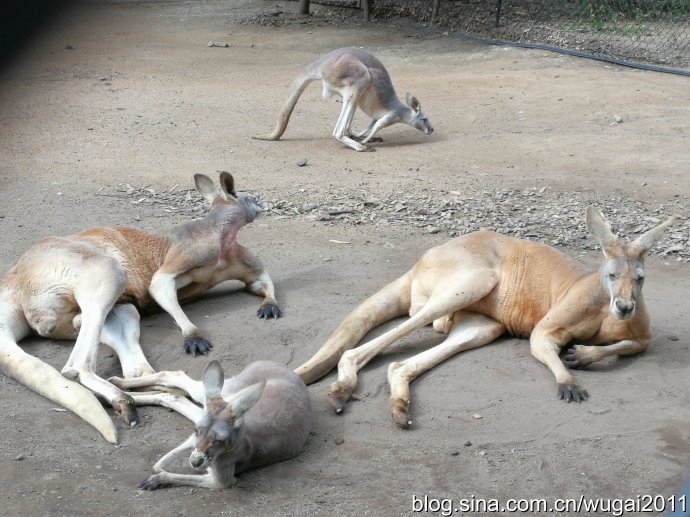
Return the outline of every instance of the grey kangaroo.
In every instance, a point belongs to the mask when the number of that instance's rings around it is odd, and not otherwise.
[[[407,105],[403,104],[398,98],[389,75],[384,66],[376,57],[360,49],[352,48],[342,48],[330,52],[308,66],[293,82],[290,93],[280,112],[278,123],[272,133],[252,137],[261,140],[279,140],[285,131],[292,113],[299,98],[310,82],[321,79],[323,86],[323,97],[328,98],[337,95],[342,98],[343,104],[339,118],[333,131],[333,136],[347,146],[357,151],[365,151],[369,150],[364,144],[375,140],[375,135],[382,129],[397,123],[403,123],[418,129],[428,135],[433,132],[433,128],[427,117],[421,110],[421,105],[415,97],[408,93],[406,97]],[[357,133],[351,133],[352,122],[357,106],[373,119],[368,127]]]
[[[131,379],[112,378],[111,381],[123,389],[138,388],[155,385],[183,389],[196,401],[205,405],[202,409],[187,399],[171,393],[131,393],[137,405],[151,404],[160,405],[173,409],[195,422],[195,432],[179,446],[162,457],[153,467],[155,474],[138,484],[142,490],[153,490],[169,485],[180,485],[216,489],[228,488],[236,482],[235,474],[251,469],[292,458],[301,452],[311,430],[312,410],[308,391],[302,380],[286,366],[270,361],[258,361],[250,364],[237,376],[226,379],[218,361],[212,361],[204,370],[201,382],[193,380],[183,373],[166,371]],[[206,472],[203,474],[179,474],[166,471],[167,466],[191,452],[189,460],[192,467]]]

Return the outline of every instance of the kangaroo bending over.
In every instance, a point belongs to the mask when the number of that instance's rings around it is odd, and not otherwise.
[[[558,397],[568,402],[585,400],[589,396],[568,369],[582,367],[611,355],[632,355],[645,350],[652,339],[649,319],[642,296],[645,254],[662,236],[675,216],[627,244],[621,243],[598,210],[588,206],[586,213],[587,228],[598,241],[605,256],[599,271],[593,271],[549,246],[485,231],[466,234],[426,252],[411,270],[362,303],[344,320],[318,352],[296,371],[307,384],[317,380],[338,364],[338,379],[331,385],[329,397],[337,414],[341,413],[356,387],[358,370],[398,339],[432,322],[435,329],[450,334],[441,344],[404,361],[391,363],[388,370],[390,389],[390,415],[397,426],[404,428],[411,426],[409,382],[456,353],[488,344],[505,332],[517,337],[529,337],[532,355],[548,367],[556,377]],[[354,348],[373,327],[408,313],[408,320],[358,348]],[[561,348],[571,345],[562,361],[559,357]]]
[[[153,467],[155,474],[138,484],[141,489],[154,490],[167,485],[182,485],[215,489],[228,488],[236,482],[235,474],[251,469],[285,460],[298,455],[303,448],[311,429],[312,411],[308,390],[300,378],[286,366],[270,361],[259,361],[252,363],[236,376],[225,380],[223,371],[218,361],[212,361],[204,370],[201,382],[194,381],[181,371],[173,372],[166,371],[133,379],[111,378],[112,382],[124,389],[161,385],[185,390],[196,402],[205,405],[202,409],[187,399],[170,393],[132,393],[135,403],[139,405],[150,404],[161,405],[177,411],[195,423],[195,432],[179,446],[163,456]],[[191,452],[189,462],[194,469],[205,470],[205,474],[176,474],[165,470],[171,463]]]
[[[113,423],[92,392],[105,399],[128,425],[136,425],[139,419],[130,396],[95,374],[99,342],[109,345],[119,357],[125,378],[154,373],[139,345],[139,309],[148,310],[160,307],[170,314],[182,331],[185,351],[194,354],[207,352],[212,346],[181,310],[180,301],[192,300],[223,280],[238,279],[244,282],[248,290],[265,298],[257,314],[261,317],[280,317],[271,279],[259,260],[236,240],[237,232],[261,211],[255,197],[235,193],[233,176],[224,171],[220,176],[222,193],[218,196],[212,181],[205,175],[194,175],[196,187],[212,207],[202,220],[185,224],[166,232],[153,232],[123,227],[90,229],[68,237],[46,237],[23,254],[16,264],[0,281],[0,370],[17,381],[70,410],[92,425],[110,442],[117,442],[117,433]],[[17,343],[31,333],[54,339],[77,339],[61,375],[50,366],[21,350]]]
[[[252,137],[261,140],[279,140],[285,131],[292,113],[299,98],[310,82],[321,79],[323,86],[323,97],[328,98],[338,94],[342,99],[342,109],[333,132],[335,138],[356,151],[367,151],[366,143],[372,141],[378,131],[396,123],[403,123],[416,128],[428,135],[433,132],[433,128],[426,116],[421,110],[421,106],[418,100],[408,93],[406,97],[407,106],[403,104],[398,98],[389,75],[382,63],[374,56],[360,49],[352,48],[342,48],[330,52],[308,66],[303,73],[296,78],[291,87],[291,91],[280,112],[278,123],[272,133]],[[350,129],[357,106],[373,119],[368,127],[361,131],[353,134]]]

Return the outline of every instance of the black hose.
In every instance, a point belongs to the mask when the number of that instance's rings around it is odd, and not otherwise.
[[[545,50],[573,56],[597,60],[628,67],[685,76],[690,76],[690,70],[681,69],[677,68],[631,61],[624,59],[606,55],[570,49],[547,44],[515,41],[489,38],[473,35],[462,32],[455,31],[453,32],[448,32],[448,36],[456,38],[484,44],[516,47],[523,48]],[[421,28],[412,26],[411,29],[423,32],[441,33],[441,30],[433,28]]]

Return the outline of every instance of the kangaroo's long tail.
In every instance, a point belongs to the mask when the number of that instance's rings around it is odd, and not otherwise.
[[[102,434],[105,439],[112,443],[117,443],[117,432],[113,422],[94,394],[83,386],[65,378],[56,370],[39,359],[24,352],[12,338],[3,332],[0,325],[0,371],[18,382],[71,411],[91,425]]]
[[[291,115],[299,98],[310,82],[319,78],[311,69],[307,69],[306,71],[295,79],[291,87],[289,96],[284,103],[280,112],[278,121],[276,126],[272,133],[261,135],[252,136],[252,138],[262,140],[278,140],[282,136],[286,129]]]
[[[335,367],[345,351],[354,348],[369,331],[385,322],[408,313],[410,306],[410,277],[408,273],[389,284],[357,306],[343,321],[316,354],[304,364],[295,370],[306,384],[310,384],[325,375]]]

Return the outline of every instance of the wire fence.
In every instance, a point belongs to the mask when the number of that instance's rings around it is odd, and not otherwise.
[[[446,29],[489,38],[548,45],[620,59],[690,70],[690,0],[440,0],[437,18],[434,23]],[[374,0],[373,17],[380,18],[403,15],[422,21],[432,21],[432,2],[428,0]]]

